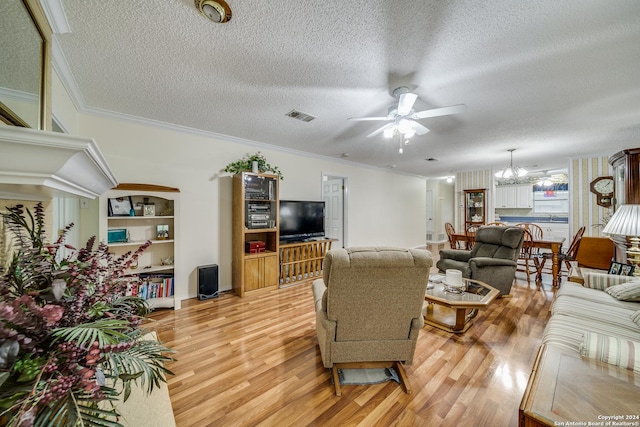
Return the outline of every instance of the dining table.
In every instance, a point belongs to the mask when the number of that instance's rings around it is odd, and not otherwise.
[[[560,254],[562,246],[567,238],[561,237],[545,237],[533,240],[531,245],[533,248],[546,249],[551,251],[552,255],[552,285],[555,287],[559,286],[559,274],[561,266]],[[452,237],[455,243],[462,242],[467,250],[471,250],[469,243],[474,241],[474,237],[473,234],[468,235],[465,233],[453,233]],[[541,274],[537,274],[536,277],[537,282],[541,281]]]

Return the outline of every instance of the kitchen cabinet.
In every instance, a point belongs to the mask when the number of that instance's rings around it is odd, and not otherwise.
[[[497,208],[532,208],[532,196],[533,194],[531,185],[503,185],[496,187],[495,196],[496,201],[495,206]]]
[[[560,222],[556,223],[543,222],[539,223],[535,223],[543,229],[543,238],[565,238],[565,242],[563,246],[566,250],[570,244],[569,233],[569,228],[568,223],[562,223]]]

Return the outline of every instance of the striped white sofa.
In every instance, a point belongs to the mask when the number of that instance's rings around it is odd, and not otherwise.
[[[569,281],[563,284],[557,295],[552,307],[552,315],[543,332],[543,344],[557,346],[579,353],[583,356],[595,359],[640,372],[640,279],[627,276],[609,275],[602,271],[582,268],[580,273],[584,281],[583,285]]]

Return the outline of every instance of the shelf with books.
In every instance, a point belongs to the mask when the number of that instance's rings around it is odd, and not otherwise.
[[[179,209],[179,193],[177,189],[164,187],[141,185],[124,184],[104,194],[100,200],[100,215],[103,219],[100,223],[100,239],[108,244],[109,250],[115,257],[134,250],[149,240],[152,244],[139,256],[137,266],[127,271],[128,275],[139,275],[142,284],[150,274],[171,277],[171,294],[145,291],[144,297],[152,308],[169,307],[180,308],[180,301],[175,298],[175,286],[187,281],[178,274],[175,257],[179,234],[176,228]],[[136,288],[136,295],[142,296]]]

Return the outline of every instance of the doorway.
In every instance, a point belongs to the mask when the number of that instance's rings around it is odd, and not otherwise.
[[[325,235],[328,238],[337,240],[332,244],[332,248],[340,248],[348,246],[347,239],[347,224],[348,178],[331,174],[322,173],[322,199],[325,203]]]

